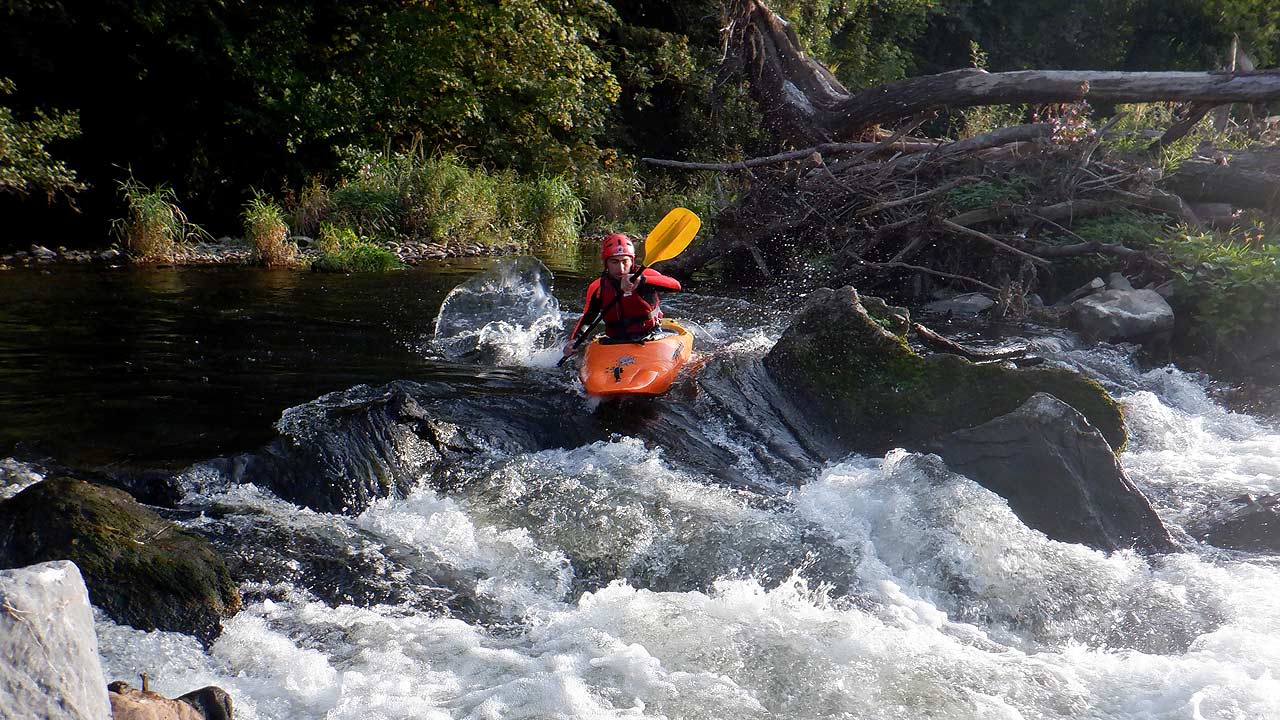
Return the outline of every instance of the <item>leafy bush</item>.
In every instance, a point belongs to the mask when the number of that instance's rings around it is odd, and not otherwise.
[[[85,185],[79,182],[75,173],[62,161],[54,158],[47,147],[53,142],[78,137],[80,133],[78,113],[62,113],[48,114],[42,110],[35,110],[33,121],[21,121],[15,118],[10,108],[0,105],[0,191],[25,196],[33,192],[44,192],[50,202],[59,195],[69,195],[85,189]],[[0,96],[11,94],[15,89],[14,82],[0,76]]]
[[[311,263],[312,270],[327,272],[375,272],[397,269],[403,267],[395,254],[359,236],[349,228],[336,226],[325,223],[321,227],[317,245],[323,255]]]
[[[245,229],[246,237],[255,249],[258,262],[267,267],[279,267],[292,265],[297,261],[298,249],[296,245],[289,237],[289,229],[284,220],[284,214],[280,207],[263,196],[255,194],[254,198],[245,205],[242,213]]]
[[[175,192],[163,184],[152,190],[131,176],[125,180],[119,182],[119,190],[126,204],[126,216],[112,221],[112,230],[133,260],[143,262],[164,262],[172,260],[179,246],[194,232],[201,232],[198,227],[191,223],[178,205]]]
[[[1261,233],[1217,234],[1182,229],[1156,239],[1154,245],[1169,261],[1175,272],[1176,297],[1191,310],[1193,336],[1208,343],[1211,349],[1220,350],[1246,340],[1260,318],[1272,318],[1280,314],[1280,246],[1262,242]]]

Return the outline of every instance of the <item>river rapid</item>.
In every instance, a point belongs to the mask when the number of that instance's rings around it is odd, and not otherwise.
[[[261,487],[232,483],[198,460],[180,471],[182,524],[213,539],[237,571],[246,605],[207,651],[191,636],[121,627],[99,614],[96,628],[108,678],[133,680],[146,671],[153,689],[171,696],[211,684],[227,689],[244,719],[541,718],[974,718],[1223,719],[1280,717],[1280,566],[1278,558],[1201,546],[1184,529],[1221,502],[1245,492],[1280,493],[1280,437],[1270,420],[1229,411],[1213,400],[1206,379],[1168,367],[1142,369],[1124,347],[1085,348],[1070,335],[1028,330],[1023,338],[1050,363],[1080,370],[1102,382],[1124,406],[1131,440],[1121,462],[1187,551],[1153,558],[1055,542],[1021,524],[1004,501],[930,456],[899,451],[819,463],[804,448],[760,362],[783,330],[795,298],[749,303],[706,291],[664,297],[668,316],[689,321],[701,365],[658,402],[598,403],[582,395],[572,374],[554,367],[564,330],[580,307],[581,277],[557,278],[534,261],[507,262],[456,284],[422,326],[381,353],[418,358],[406,378],[491,410],[488,422],[500,424],[506,407],[544,408],[551,433],[580,440],[515,451],[494,448],[422,482],[406,497],[380,499],[357,515],[320,513],[291,504]],[[283,411],[276,430],[293,433],[325,408],[378,396],[388,367],[379,363],[369,378]]]

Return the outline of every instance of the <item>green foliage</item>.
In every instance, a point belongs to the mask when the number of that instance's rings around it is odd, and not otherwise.
[[[1031,181],[1023,177],[1014,177],[1006,179],[1000,178],[980,181],[958,187],[948,191],[945,195],[947,202],[956,210],[963,211],[1011,203],[1025,198],[1031,191]]]
[[[561,176],[541,176],[517,185],[521,190],[520,204],[524,215],[531,224],[536,241],[544,246],[574,243],[584,219],[584,204],[576,195],[571,185]]]
[[[612,227],[621,222],[639,200],[644,187],[638,177],[628,169],[619,169],[609,172],[598,172],[579,176],[578,192],[583,199],[584,212],[590,224],[602,227]]]
[[[842,82],[851,87],[861,87],[901,79],[916,65],[910,44],[925,30],[927,17],[935,4],[934,0],[783,0],[769,5],[773,10],[790,22],[807,52],[826,63]]]
[[[942,0],[914,49],[923,72],[935,72],[965,65],[973,41],[989,52],[991,69],[999,71],[1025,69],[1201,70],[1222,67],[1234,34],[1265,68],[1280,58],[1280,6],[1260,0],[1079,0],[1067,3],[1044,0]]]
[[[327,188],[319,179],[313,177],[303,188],[290,205],[291,226],[299,233],[306,235],[312,235],[319,231],[321,219],[333,210],[331,199]]]
[[[70,195],[85,189],[85,185],[78,181],[76,174],[63,160],[57,159],[50,152],[49,145],[58,141],[75,138],[80,135],[79,116],[74,112],[50,114],[40,109],[33,111],[34,119],[27,121],[17,120],[10,108],[0,105],[0,191],[24,196],[37,192],[43,192],[51,203],[58,195]],[[0,96],[11,94],[15,89],[14,82],[0,76]]]
[[[246,237],[255,249],[258,262],[267,267],[287,267],[296,263],[298,252],[297,246],[289,237],[288,227],[284,220],[284,212],[279,206],[262,195],[255,193],[254,197],[245,205],[242,214]]]
[[[1081,239],[1088,242],[1117,243],[1136,248],[1148,246],[1164,233],[1167,227],[1167,222],[1164,216],[1122,211],[1096,217],[1079,220],[1073,224],[1072,231]]]
[[[164,262],[172,260],[179,246],[184,243],[191,234],[201,232],[199,228],[190,222],[177,204],[176,194],[172,188],[162,184],[153,190],[131,176],[117,184],[126,206],[126,216],[112,221],[112,230],[132,259],[141,262]]]
[[[489,245],[573,243],[576,239],[584,216],[583,204],[567,180],[559,176],[540,176],[523,181],[510,171],[493,172],[466,164],[458,156],[447,154],[427,155],[419,146],[402,153],[383,153],[349,148],[343,166],[348,178],[327,194],[327,200],[311,199],[312,206],[330,208],[322,216],[365,236],[389,239],[408,239],[449,245],[476,242]]]
[[[313,143],[370,145],[386,137],[406,139],[420,133],[432,147],[467,148],[468,155],[520,168],[563,170],[573,165],[574,151],[591,145],[603,130],[608,111],[620,91],[608,65],[592,49],[602,29],[616,18],[613,9],[601,0],[564,0],[553,5],[530,0],[483,3],[461,0],[427,3],[385,0],[336,9],[317,3],[272,6],[259,11],[256,24],[231,51],[233,62],[251,80],[255,101],[265,125],[282,130],[289,150],[300,152]]]
[[[1248,335],[1256,326],[1258,317],[1274,317],[1280,314],[1280,246],[1264,242],[1261,231],[1226,233],[1206,233],[1183,228],[1156,239],[1154,246],[1165,255],[1175,271],[1176,297],[1192,311],[1192,334],[1219,351],[1234,344],[1247,341]]]
[[[312,270],[327,272],[377,272],[398,269],[403,267],[394,253],[367,240],[358,236],[350,228],[338,227],[326,223],[321,225],[317,246],[323,255],[311,263]]]

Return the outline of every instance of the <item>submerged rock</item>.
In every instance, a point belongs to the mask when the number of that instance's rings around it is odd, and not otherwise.
[[[112,682],[108,687],[113,720],[233,720],[232,700],[224,690],[212,685],[171,700],[151,691],[137,689],[122,681]]]
[[[165,629],[193,635],[208,644],[221,632],[220,619],[239,610],[240,598],[224,562],[208,542],[174,525],[140,504],[123,491],[67,478],[51,478],[28,488],[0,504],[0,567],[18,567],[44,561],[69,559],[75,562],[84,576],[93,603],[118,622],[144,630]]]
[[[46,720],[108,720],[111,711],[104,682],[91,609],[85,584],[75,564],[67,561],[56,561],[15,569],[0,571],[0,658],[0,718],[40,718]]]
[[[953,432],[933,442],[928,449],[938,453],[951,468],[1005,498],[1023,523],[1055,540],[1081,544],[1107,551],[1132,548],[1145,552],[1171,552],[1179,549],[1142,492],[1132,484],[1104,439],[1075,409],[1048,394],[1036,394],[1014,412],[972,428]]]
[[[844,452],[882,453],[897,446],[916,450],[940,435],[980,424],[1014,411],[1037,392],[1047,392],[1076,409],[1100,432],[1114,451],[1122,449],[1127,437],[1120,408],[1098,383],[1077,373],[1059,368],[1010,368],[995,364],[976,364],[955,355],[940,354],[923,357],[911,350],[904,338],[882,327],[894,322],[871,317],[853,287],[836,290],[816,290],[764,360],[770,375],[803,407],[807,407],[826,436],[824,444]]]
[[[1189,524],[1188,531],[1194,537],[1209,544],[1222,548],[1269,553],[1280,553],[1280,494],[1270,494],[1258,496],[1247,494],[1232,499],[1206,516]]]

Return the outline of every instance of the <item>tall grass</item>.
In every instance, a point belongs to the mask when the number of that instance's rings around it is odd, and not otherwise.
[[[540,177],[523,181],[510,171],[496,172],[469,166],[452,154],[429,155],[416,147],[402,154],[349,150],[344,165],[346,179],[327,195],[331,208],[324,218],[333,224],[351,229],[356,235],[380,239],[417,240],[453,246],[466,244],[530,246],[535,243],[566,243],[575,241],[583,219],[582,204],[567,181],[558,177]]]
[[[357,236],[350,228],[338,227],[326,223],[321,225],[317,246],[321,253],[321,257],[313,261],[311,266],[313,270],[327,272],[372,272],[396,269],[402,266],[397,257],[389,251]]]
[[[167,262],[173,260],[177,251],[190,234],[203,231],[189,221],[178,205],[175,191],[163,184],[152,189],[131,177],[119,182],[119,190],[126,206],[126,216],[112,221],[112,231],[124,247],[131,259],[140,262]]]
[[[297,264],[298,246],[289,238],[289,229],[284,220],[284,212],[279,206],[265,197],[257,193],[244,207],[242,214],[246,237],[255,249],[258,262],[267,267],[285,267]]]

